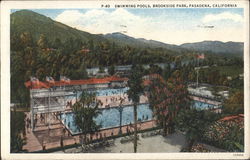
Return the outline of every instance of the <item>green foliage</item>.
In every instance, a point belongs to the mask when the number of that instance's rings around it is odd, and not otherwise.
[[[162,71],[163,78],[167,80],[171,75],[172,71],[170,66],[168,63],[165,67],[164,65],[163,73]]]
[[[24,122],[25,117],[24,112],[21,112],[11,111],[11,121],[10,119],[11,125],[10,123],[11,129],[11,152],[13,152],[14,153],[23,151],[22,147],[26,142],[25,143],[25,138],[23,138],[25,131],[25,120]]]
[[[242,74],[243,72],[243,67],[239,64],[240,65],[236,65],[216,66],[210,66],[207,68],[203,68],[199,70],[199,82],[212,84],[215,85],[221,85],[236,88],[242,88],[243,86],[243,80],[241,79],[239,79],[239,74]],[[193,70],[191,70],[191,71],[189,74],[189,80],[192,81],[196,81],[197,71]],[[232,80],[227,78],[230,78],[231,76]]]
[[[202,139],[207,143],[224,149],[228,151],[244,151],[244,124],[243,120],[241,121],[217,121],[213,123],[206,128],[205,133]]]
[[[167,129],[171,132],[173,132],[174,127],[174,123],[173,121],[175,117],[178,113],[180,109],[189,108],[190,106],[190,100],[188,96],[188,93],[187,88],[180,74],[180,71],[176,70],[167,80],[165,80],[161,77],[160,76],[153,79],[149,91],[150,96],[149,97],[149,102],[152,109],[159,125],[163,127],[164,131],[164,135],[166,135]]]
[[[193,108],[189,109],[182,109],[175,119],[175,123],[177,128],[185,133],[186,138],[189,144],[188,145],[188,150],[191,150],[191,148],[195,141],[201,140],[202,137],[205,132],[206,126],[210,125],[213,122],[218,119],[218,115],[215,113],[208,111],[201,110],[197,110]]]
[[[156,74],[154,73],[158,74],[162,74],[162,70],[159,66],[152,64],[148,65],[150,66],[149,70],[149,74]]]
[[[94,118],[98,116],[101,112],[98,109],[99,103],[95,101],[95,95],[92,93],[88,93],[84,91],[83,91],[81,95],[80,100],[76,102],[73,106],[73,111],[75,115],[75,120],[76,124],[81,130],[83,134],[85,134],[97,131],[100,126],[99,126],[95,123]]]
[[[113,65],[108,67],[108,72],[110,75],[114,75],[115,73],[115,66]]]
[[[132,68],[131,73],[129,77],[128,85],[129,89],[127,93],[128,94],[128,98],[134,102],[132,103],[139,103],[140,94],[141,96],[142,94],[144,89],[142,83],[142,78],[144,70],[142,66],[140,65],[133,65]]]
[[[100,65],[98,73],[105,73],[104,68],[105,67],[101,66]]]
[[[242,90],[239,90],[235,92],[230,95],[229,99],[225,100],[225,102],[223,104],[223,113],[228,114],[237,114],[244,113],[244,94]]]
[[[48,41],[46,37],[42,34],[41,35],[38,41],[37,42],[37,46],[43,49],[50,47],[48,45]]]
[[[96,101],[96,98],[94,93],[89,93],[85,91],[83,91],[81,95],[80,100],[76,102],[73,106],[74,117],[75,119],[75,123],[77,126],[81,131],[84,136],[84,144],[88,143],[87,142],[87,137],[86,139],[87,134],[93,133],[97,131],[98,131],[101,126],[96,124],[97,123],[93,120],[101,113],[100,110],[98,108],[99,104],[100,103]],[[82,139],[82,136],[79,137]]]
[[[10,18],[11,24],[10,28],[11,34],[14,33],[20,34],[24,32],[30,32],[34,39],[34,42],[38,40],[41,34],[44,34],[47,38],[50,43],[55,41],[57,38],[64,42],[69,38],[67,37],[71,37],[74,39],[81,39],[81,41],[87,41],[91,39],[96,42],[98,42],[104,40],[106,40],[100,36],[90,34],[86,32],[81,31],[65,25],[61,23],[54,21],[51,19],[47,17],[31,11],[27,10],[22,10],[14,13],[12,13]]]

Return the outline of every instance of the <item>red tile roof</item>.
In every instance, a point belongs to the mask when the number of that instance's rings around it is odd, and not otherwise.
[[[243,120],[244,116],[244,114],[240,114],[238,115],[232,116],[228,116],[221,119],[218,121],[229,121],[239,119],[239,120]]]
[[[25,82],[25,86],[28,88],[37,89],[45,88],[49,88],[53,86],[71,85],[76,85],[93,84],[103,84],[112,82],[117,81],[128,81],[128,78],[122,78],[114,76],[110,76],[112,77],[99,78],[95,78],[80,80],[70,80],[70,82],[56,81],[54,83],[44,82],[39,81],[39,83],[35,83],[30,81]]]

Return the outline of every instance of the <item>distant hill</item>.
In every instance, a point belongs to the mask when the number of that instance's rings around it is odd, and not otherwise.
[[[191,43],[187,43],[180,45],[180,47],[192,50],[199,51],[206,51],[216,53],[232,54],[239,55],[243,55],[244,45],[244,43],[240,42],[226,42],[226,43],[218,41],[202,41],[204,42]]]
[[[11,34],[20,34],[24,32],[30,32],[33,38],[37,41],[41,34],[43,34],[47,37],[49,41],[53,42],[58,37],[61,41],[65,41],[67,38],[71,38],[75,39],[79,38],[83,41],[93,40],[94,41],[101,41],[106,40],[101,36],[95,35],[93,34],[75,29],[59,22],[57,22],[45,16],[32,11],[26,10],[23,10],[12,13],[10,19],[11,19],[11,23],[10,28]]]
[[[114,42],[118,45],[123,46],[128,45],[137,48],[161,48],[166,49],[174,54],[187,53],[187,50],[201,51],[217,53],[224,53],[237,55],[243,55],[243,43],[237,42],[229,42],[225,43],[218,41],[206,41],[194,43],[186,43],[178,46],[178,45],[167,44],[165,43],[153,40],[148,40],[141,38],[134,38],[118,32],[102,35],[104,34],[93,34],[75,29],[59,22],[53,20],[45,16],[29,10],[20,10],[22,11],[17,11],[11,14],[11,24],[10,26],[11,36],[15,34],[20,34],[24,32],[30,32],[36,42],[43,33],[51,43],[57,38],[58,38],[63,42],[70,38],[79,39],[86,42],[92,40],[94,45],[99,42],[107,41]]]
[[[149,47],[152,48],[163,48],[174,51],[178,52],[186,50],[176,45],[167,44],[165,43],[153,40],[147,40],[143,38],[136,38],[128,36],[119,32],[114,32],[116,33],[112,33],[106,34],[103,36],[109,40],[117,42],[116,43],[124,45],[124,44],[132,46],[140,47],[145,48]]]

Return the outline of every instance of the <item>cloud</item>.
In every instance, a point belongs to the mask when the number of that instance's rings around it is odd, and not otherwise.
[[[68,10],[66,11],[65,11],[57,16],[56,19],[57,21],[72,25],[76,24],[79,19],[80,21],[81,16],[82,18],[82,13],[78,12],[80,11],[74,10]]]
[[[230,20],[236,22],[243,22],[243,17],[241,15],[233,13],[227,12],[221,12],[223,13],[215,14],[209,14],[205,16],[202,20],[203,23],[207,23],[215,21],[226,20]]]
[[[65,11],[58,15],[55,19],[55,20],[66,24],[89,32],[98,34],[99,33],[105,33],[118,32],[124,29],[125,28],[121,28],[121,25],[125,25],[130,27],[130,29],[134,28],[135,27],[140,27],[137,25],[144,23],[142,18],[138,17],[139,16],[134,15],[123,9],[117,9],[113,12],[109,12],[104,10],[97,9],[93,9],[88,11],[84,13],[75,10]]]
[[[156,40],[167,43],[174,44],[180,44],[190,42],[194,42],[206,40],[234,41],[242,41],[243,34],[242,27],[216,27],[212,29],[200,29],[196,27],[200,23],[200,19],[193,19],[186,21],[182,19],[174,18],[172,15],[171,17],[164,15],[158,15],[154,17],[148,16],[140,16],[134,13],[129,12],[125,9],[120,8],[115,10],[109,10],[95,9],[89,10],[84,13],[77,10],[66,10],[57,16],[55,20],[76,28],[80,30],[86,31],[95,34],[103,34],[117,32],[123,32],[123,34],[125,30],[127,35],[137,38],[142,38]],[[242,21],[242,17],[236,14],[232,14],[225,11],[224,13],[217,15],[216,18],[212,15],[205,16],[203,20],[206,22],[222,19],[233,19],[236,21]],[[222,35],[224,36],[217,36]]]

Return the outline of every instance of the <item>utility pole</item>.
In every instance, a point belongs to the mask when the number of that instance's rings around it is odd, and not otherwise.
[[[197,69],[197,79],[196,86],[198,89],[199,85],[198,83],[199,73],[199,66]]]

